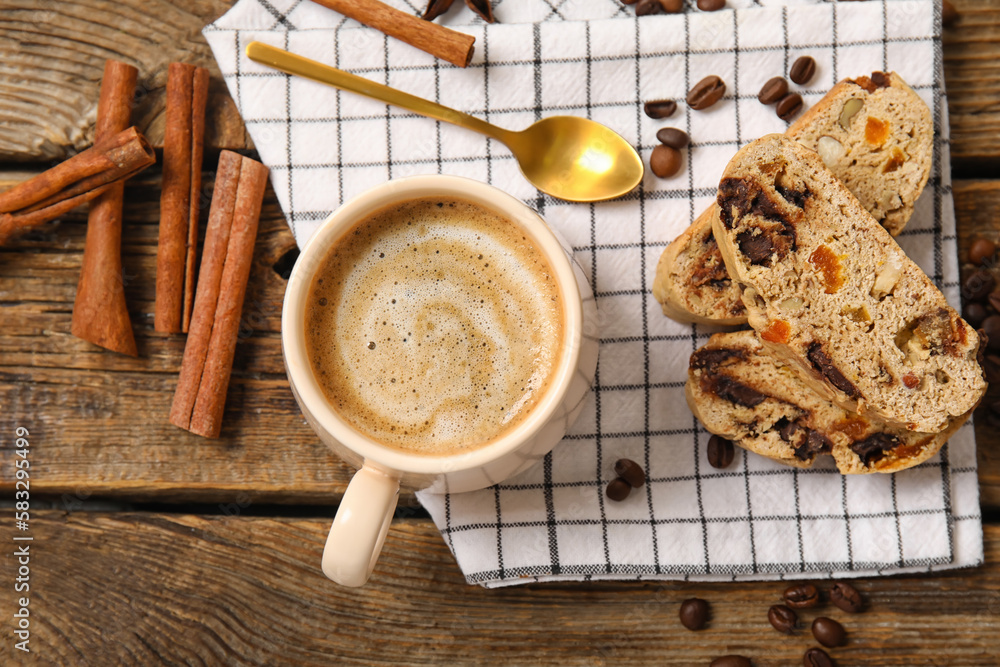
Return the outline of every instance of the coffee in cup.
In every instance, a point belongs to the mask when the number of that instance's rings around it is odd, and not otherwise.
[[[563,307],[560,290],[548,260],[515,223],[495,211],[465,200],[429,197],[389,205],[362,219],[328,250],[316,272],[306,301],[306,344],[311,365],[330,404],[354,428],[376,441],[408,452],[438,456],[468,451],[491,443],[524,420],[547,390],[563,346]]]
[[[286,291],[282,315],[282,347],[291,390],[305,417],[323,442],[357,470],[345,492],[323,549],[322,570],[332,581],[358,587],[369,578],[389,528],[401,484],[429,493],[459,493],[494,485],[535,465],[555,446],[580,412],[594,377],[597,359],[597,312],[583,269],[571,259],[571,251],[530,207],[490,185],[455,176],[427,175],[385,182],[345,203],[315,230],[293,269]]]

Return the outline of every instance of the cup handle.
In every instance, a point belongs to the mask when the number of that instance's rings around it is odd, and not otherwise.
[[[353,477],[341,502],[327,538],[322,559],[322,568],[325,575],[336,583],[350,587],[361,587],[369,579],[382,548],[398,500],[400,479],[365,464]]]

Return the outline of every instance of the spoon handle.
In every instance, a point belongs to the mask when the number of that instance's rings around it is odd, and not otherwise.
[[[515,133],[493,125],[480,119],[433,102],[375,82],[266,44],[254,41],[246,46],[246,55],[250,60],[290,74],[296,75],[400,107],[421,115],[456,125],[489,136],[506,144],[512,139]]]

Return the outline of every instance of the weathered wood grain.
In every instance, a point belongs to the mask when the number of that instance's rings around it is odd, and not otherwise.
[[[119,58],[138,67],[141,74],[135,121],[157,146],[162,145],[164,93],[167,63],[175,59],[209,67],[213,75],[205,146],[219,148],[246,148],[251,143],[200,30],[227,10],[235,0],[75,0],[57,3],[50,0],[5,0],[0,31],[0,160],[48,160],[64,157],[68,149],[85,147],[92,138],[100,76],[105,58]],[[952,122],[952,153],[954,161],[980,167],[1000,157],[1000,6],[990,0],[953,0],[962,15],[955,27],[944,30],[944,61]]]
[[[182,61],[210,68],[212,79],[206,122],[206,146],[248,148],[249,139],[210,50],[200,32],[203,26],[219,17],[233,4],[231,0],[129,0],[112,2],[108,0],[4,0],[0,25],[0,160],[37,161],[57,160],[92,143],[100,80],[106,58],[118,59],[136,66],[140,71],[133,120],[156,146],[162,146],[167,66],[171,61]]]
[[[491,591],[467,585],[434,525],[425,520],[395,521],[372,579],[363,589],[346,589],[326,580],[318,568],[328,520],[78,512],[69,515],[46,510],[32,515],[30,603],[33,657],[46,664],[257,664],[280,665],[415,664],[705,665],[720,654],[737,653],[753,658],[755,667],[801,664],[803,651],[817,645],[805,627],[788,636],[778,634],[766,621],[767,608],[778,601],[785,585],[779,582],[706,584],[675,582],[622,582],[532,585]],[[987,567],[929,576],[864,579],[855,583],[869,604],[865,613],[851,616],[831,606],[800,612],[803,622],[824,614],[842,621],[848,632],[849,644],[829,651],[841,665],[998,665],[1000,607],[1000,526],[986,527]],[[678,622],[678,604],[693,595],[710,601],[712,621],[702,632],[687,631]],[[0,663],[21,665],[8,637],[0,646]],[[4,599],[5,616],[12,612],[9,594]]]
[[[960,13],[957,23],[943,31],[945,78],[950,116],[952,159],[971,174],[977,168],[985,170],[991,175],[997,175],[996,159],[1000,156],[1000,5],[992,0],[950,0]]]
[[[285,281],[271,266],[295,245],[271,193],[267,198],[244,310],[243,338],[239,341],[221,440],[206,440],[170,426],[167,419],[183,351],[184,337],[157,334],[152,329],[158,208],[158,172],[154,170],[127,188],[124,231],[126,296],[141,357],[136,359],[113,354],[69,335],[71,315],[85,235],[82,212],[0,251],[0,423],[26,426],[38,442],[33,469],[34,489],[57,496],[82,492],[92,496],[138,500],[231,502],[235,493],[248,492],[257,502],[338,503],[353,471],[323,447],[303,421],[287,386],[280,349],[280,313]],[[986,234],[999,235],[994,212],[1000,208],[1000,181],[960,181],[954,184],[962,257],[971,238]],[[983,505],[988,509],[1000,509],[1000,433],[983,419],[976,420]],[[12,488],[12,477],[0,459],[0,493]],[[413,493],[403,493],[401,503],[415,504]],[[0,436],[0,447],[9,447],[9,440]],[[206,173],[206,187],[212,187],[212,176]]]

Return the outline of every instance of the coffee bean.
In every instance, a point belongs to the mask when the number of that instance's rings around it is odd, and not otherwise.
[[[679,151],[665,144],[661,144],[653,148],[650,158],[650,167],[654,174],[661,178],[668,178],[677,174],[681,167],[682,157]]]
[[[763,104],[767,105],[776,103],[784,97],[788,91],[788,81],[783,77],[777,76],[768,80],[762,87],[758,95],[758,100]]]
[[[988,304],[998,313],[1000,313],[1000,290],[996,290],[987,297]]]
[[[636,0],[621,0],[622,3],[626,5],[631,5],[635,4]]]
[[[978,329],[989,314],[986,308],[983,304],[977,302],[973,302],[967,304],[963,310],[963,319],[973,327]]]
[[[788,606],[794,609],[801,609],[814,607],[818,605],[821,600],[818,588],[814,584],[805,583],[790,586],[784,592],[783,598]]]
[[[728,655],[717,658],[710,663],[710,667],[752,667],[752,663],[750,659],[740,655]]]
[[[661,6],[658,0],[638,0],[635,5],[635,12],[637,16],[649,15],[659,13]]]
[[[709,604],[705,600],[697,598],[691,598],[683,601],[680,607],[679,612],[680,621],[685,628],[694,631],[704,628],[709,618]]]
[[[776,105],[776,114],[783,120],[789,120],[799,113],[803,106],[803,101],[801,96],[797,93],[791,93],[784,96]]]
[[[837,647],[843,645],[846,641],[846,634],[842,625],[838,622],[832,619],[825,617],[817,617],[812,624],[812,633],[819,643],[827,647]]]
[[[687,95],[686,100],[691,109],[702,110],[709,108],[721,99],[725,93],[726,86],[720,77],[713,75],[709,75],[701,80],[691,88]]]
[[[991,273],[980,269],[968,275],[964,281],[962,287],[962,295],[966,300],[973,301],[978,301],[986,299],[996,285],[996,281]]]
[[[801,56],[795,60],[789,72],[789,76],[794,83],[801,85],[805,84],[811,80],[815,74],[816,64],[814,59],[810,56]]]
[[[679,13],[684,9],[683,0],[659,0],[661,7],[665,13]]]
[[[952,3],[948,0],[942,0],[942,25],[946,27],[951,27],[956,23],[959,17],[959,13]]]
[[[644,113],[651,118],[656,119],[666,118],[676,113],[677,105],[674,100],[666,99],[661,100],[651,101],[644,104]]]
[[[774,605],[769,608],[768,613],[768,619],[772,626],[780,632],[791,635],[797,623],[797,614],[791,609],[784,605]]]
[[[987,349],[992,352],[1000,352],[1000,315],[991,315],[983,320],[981,327],[988,339]]]
[[[615,472],[619,477],[623,479],[633,488],[639,488],[645,483],[646,479],[645,474],[641,466],[632,460],[623,458],[618,460],[614,465]]]
[[[729,440],[713,434],[709,439],[707,447],[707,456],[709,464],[714,468],[721,469],[727,468],[733,461],[735,453],[735,449],[733,443]]]
[[[834,667],[835,664],[827,653],[821,649],[813,648],[806,651],[803,658],[803,663],[804,667]]]
[[[984,357],[982,364],[983,369],[986,380],[990,383],[1000,383],[1000,356],[989,354]]]
[[[697,6],[699,10],[712,12],[720,10],[725,7],[725,0],[697,0]]]
[[[677,128],[667,127],[657,131],[656,136],[657,140],[666,145],[679,150],[687,146],[689,142],[689,136],[683,131]]]
[[[836,606],[842,610],[849,613],[857,613],[861,611],[863,607],[863,599],[857,590],[849,584],[844,582],[839,582],[834,584],[831,588],[829,597],[831,602]]]
[[[632,486],[626,481],[620,477],[611,481],[606,488],[606,494],[609,499],[615,501],[623,501],[629,496]]]
[[[987,263],[987,261],[993,258],[996,252],[996,246],[994,242],[988,239],[982,238],[977,238],[971,245],[968,253],[970,262],[981,266]]]

